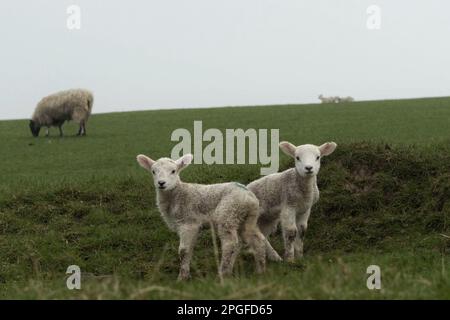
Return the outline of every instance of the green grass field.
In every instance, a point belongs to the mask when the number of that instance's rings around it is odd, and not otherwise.
[[[87,138],[74,138],[77,128],[73,123],[65,126],[66,137],[60,139],[55,128],[50,138],[32,138],[26,120],[0,121],[0,299],[108,298],[147,299],[214,299],[218,298],[237,299],[449,299],[450,293],[450,98],[427,99],[363,102],[335,105],[296,105],[134,112],[94,115],[90,119]],[[236,263],[235,275],[221,283],[216,275],[217,268],[210,230],[204,231],[196,247],[192,264],[192,281],[176,283],[178,268],[178,237],[166,228],[155,205],[155,194],[150,178],[136,163],[135,156],[142,152],[156,158],[169,155],[176,142],[169,141],[172,131],[178,128],[193,129],[193,120],[203,120],[203,130],[210,128],[263,128],[280,130],[280,140],[288,140],[297,144],[310,143],[318,144],[331,140],[338,142],[338,151],[323,161],[319,179],[322,199],[313,210],[305,243],[305,258],[293,264],[269,263],[265,276],[254,275],[253,257],[243,252]],[[238,181],[245,184],[259,177],[260,165],[192,165],[181,174],[185,181],[204,183]],[[72,264],[80,266],[83,273],[81,290],[67,290],[65,269]],[[382,273],[382,290],[368,290],[366,268],[372,264],[379,265]],[[280,152],[280,171],[294,164]],[[275,248],[282,253],[280,235],[273,237]]]

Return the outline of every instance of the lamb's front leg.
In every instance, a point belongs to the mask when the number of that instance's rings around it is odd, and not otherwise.
[[[282,231],[283,235],[285,249],[285,253],[284,257],[286,261],[290,262],[294,262],[294,243],[297,237],[297,232],[298,234],[296,223],[296,212],[295,208],[291,207],[285,207],[281,212],[280,218]]]
[[[303,245],[306,232],[307,228],[307,225],[311,209],[308,209],[305,213],[297,217],[297,235],[294,246],[295,250],[295,257],[298,258],[302,258],[303,256]]]
[[[195,244],[199,230],[199,225],[192,225],[188,224],[186,225],[181,225],[178,231],[180,239],[179,250],[179,255],[181,266],[180,264],[180,269],[179,273],[178,280],[187,280],[190,276],[190,264]]]

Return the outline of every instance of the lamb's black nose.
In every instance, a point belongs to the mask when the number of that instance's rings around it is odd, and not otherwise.
[[[159,186],[162,186],[160,187],[165,186],[163,185],[167,182],[163,181],[158,181]]]
[[[305,170],[310,171],[312,171],[313,167],[311,166],[305,166]]]

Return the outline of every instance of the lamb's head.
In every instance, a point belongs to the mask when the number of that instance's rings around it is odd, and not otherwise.
[[[282,141],[280,145],[281,150],[289,156],[294,157],[296,169],[300,176],[305,177],[311,177],[317,175],[320,169],[320,165],[321,157],[330,155],[336,149],[337,145],[335,142],[329,142],[325,143],[320,146],[309,144],[301,145],[296,147],[296,146],[288,142]]]
[[[29,126],[33,136],[36,137],[40,136],[39,135],[40,129],[40,127],[35,121],[31,120],[30,121]]]
[[[173,189],[180,183],[180,179],[179,174],[182,170],[190,164],[193,158],[192,154],[186,154],[179,159],[175,161],[169,158],[160,158],[159,160],[155,161],[148,157],[144,155],[137,155],[137,161],[143,168],[147,170],[152,174],[155,187],[162,191],[168,191]]]

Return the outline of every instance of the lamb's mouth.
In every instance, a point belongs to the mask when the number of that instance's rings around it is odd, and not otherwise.
[[[162,190],[167,188],[164,186],[159,186],[158,188]]]

